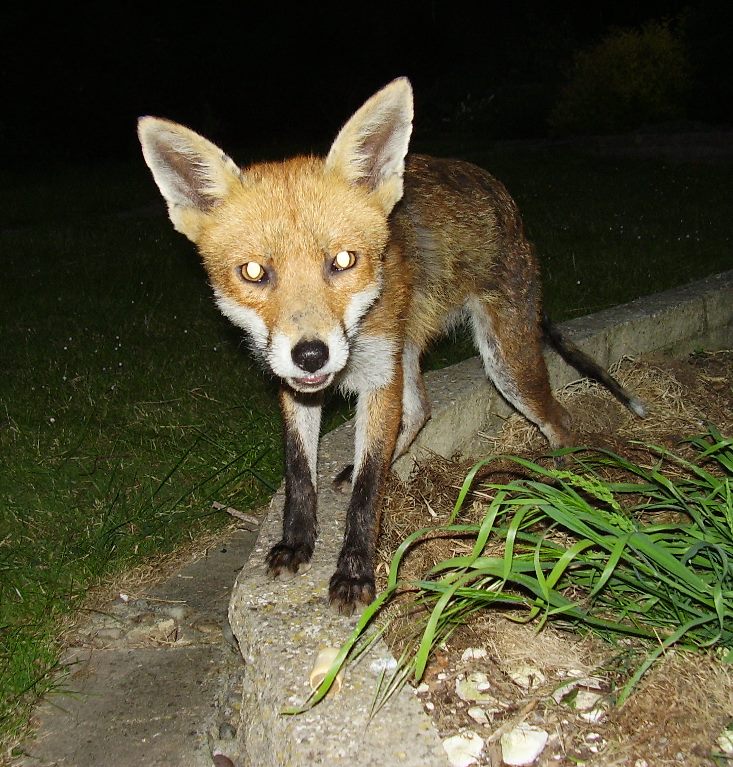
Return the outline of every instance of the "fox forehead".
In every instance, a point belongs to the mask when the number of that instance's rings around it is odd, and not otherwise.
[[[387,221],[376,200],[364,188],[350,184],[335,172],[326,169],[322,160],[315,158],[295,158],[284,162],[256,164],[242,170],[241,183],[233,186],[224,200],[210,211],[200,242],[201,251],[207,256],[233,262],[254,258],[276,261],[302,256],[323,257],[341,250],[354,250],[366,255],[380,255],[386,246],[388,237]]]

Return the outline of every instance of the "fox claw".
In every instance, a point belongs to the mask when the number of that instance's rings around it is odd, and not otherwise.
[[[329,602],[340,613],[348,616],[352,614],[359,604],[366,605],[374,600],[376,593],[374,578],[370,575],[352,576],[337,571],[331,578],[329,589]]]
[[[284,570],[294,574],[298,572],[302,565],[306,564],[310,561],[312,554],[312,548],[305,545],[294,545],[281,542],[271,548],[266,558],[267,567],[269,572],[274,576],[280,575]]]

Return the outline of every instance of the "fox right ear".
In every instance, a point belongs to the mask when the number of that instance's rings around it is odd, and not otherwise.
[[[174,227],[195,243],[198,239],[202,225],[208,212],[227,195],[233,184],[240,182],[241,172],[234,162],[216,146],[193,131],[173,122],[153,117],[141,117],[138,122],[138,133],[145,161],[152,173],[155,181],[168,205],[169,215]]]

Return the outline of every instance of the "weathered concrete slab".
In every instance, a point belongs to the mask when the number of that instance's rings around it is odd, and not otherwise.
[[[319,544],[308,572],[288,580],[274,580],[265,573],[264,558],[268,548],[281,538],[282,492],[274,497],[269,516],[264,520],[255,551],[239,576],[230,607],[230,621],[246,664],[239,740],[245,755],[245,765],[302,767],[313,765],[388,765],[414,767],[445,764],[445,756],[433,725],[407,687],[370,720],[370,713],[380,672],[386,662],[394,662],[383,643],[346,674],[343,688],[309,712],[296,716],[282,716],[282,709],[302,704],[310,694],[309,676],[318,652],[327,647],[338,647],[353,629],[357,619],[339,616],[327,605],[326,594],[340,546],[345,516],[345,496],[334,491],[329,480],[348,459],[353,443],[350,427],[326,435],[320,455]]]
[[[447,760],[434,729],[407,688],[371,721],[367,718],[377,683],[379,664],[390,656],[382,643],[346,673],[343,690],[307,713],[294,717],[282,716],[282,709],[304,702],[309,692],[308,677],[317,652],[325,646],[339,646],[351,631],[355,622],[335,615],[327,605],[327,590],[341,544],[347,499],[331,490],[330,479],[351,458],[354,425],[347,424],[323,438],[319,459],[319,539],[310,571],[289,581],[273,581],[266,576],[263,561],[268,548],[280,539],[282,494],[275,497],[252,556],[238,578],[230,606],[230,622],[246,662],[242,710],[238,736],[245,763],[263,766],[328,764],[366,767],[388,765],[446,766]],[[564,324],[563,331],[606,366],[625,354],[635,356],[658,352],[682,354],[696,348],[718,348],[733,344],[733,271],[678,289]],[[458,452],[474,455],[480,445],[476,432],[489,432],[512,411],[485,380],[479,361],[472,359],[425,377],[433,408],[433,417],[419,436],[411,452],[395,466],[404,477],[414,466],[415,457],[429,451],[449,456]],[[555,387],[579,377],[552,353],[547,357]]]
[[[233,581],[254,544],[256,534],[240,530],[226,542],[182,569],[164,583],[126,600],[116,600],[91,618],[79,633],[78,641],[63,660],[69,671],[60,689],[36,709],[37,736],[24,745],[27,755],[17,762],[24,767],[52,767],[113,765],[117,767],[210,767],[214,752],[226,753],[238,761],[235,733],[239,715],[243,663],[232,637],[226,617]]]

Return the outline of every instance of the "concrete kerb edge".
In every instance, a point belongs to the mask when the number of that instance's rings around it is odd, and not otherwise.
[[[381,639],[361,662],[347,669],[343,689],[303,715],[283,716],[282,709],[303,703],[309,694],[308,677],[318,651],[326,646],[338,647],[349,635],[357,621],[333,614],[326,602],[328,583],[340,549],[346,502],[331,489],[330,479],[349,459],[353,441],[353,424],[346,424],[323,438],[319,454],[319,540],[310,571],[289,581],[274,581],[266,575],[263,562],[267,549],[281,538],[282,489],[274,498],[252,555],[236,581],[229,609],[230,622],[245,661],[245,678],[238,744],[252,764],[278,766],[323,764],[445,766],[448,762],[436,730],[409,687],[405,687],[373,719],[369,717],[381,670],[394,662]],[[606,366],[623,356],[640,356],[654,353],[683,354],[700,347],[717,348],[733,345],[733,270],[691,284],[563,324],[562,330]],[[430,451],[445,455],[475,452],[477,431],[490,432],[510,410],[485,379],[476,358],[425,376],[434,414],[409,453],[394,467],[403,478],[411,471],[416,458]],[[548,359],[554,387],[576,379],[577,373],[553,356]]]

